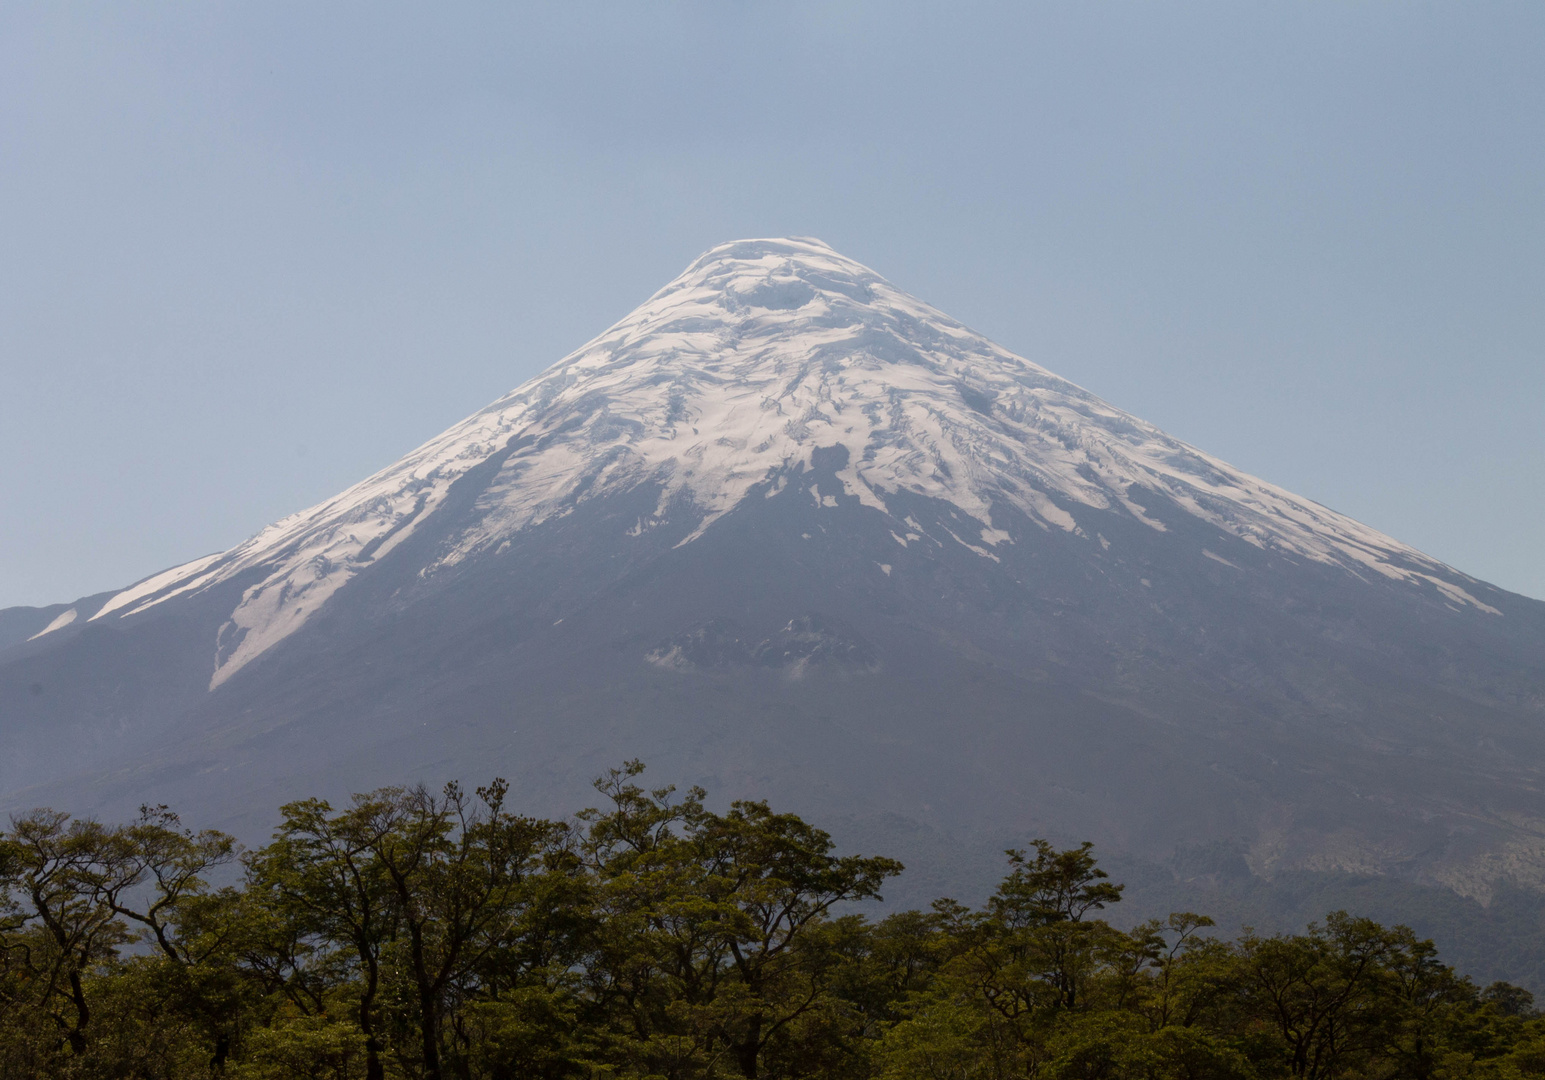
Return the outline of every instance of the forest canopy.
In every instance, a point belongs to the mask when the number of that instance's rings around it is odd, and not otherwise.
[[[929,909],[871,918],[858,912],[903,867],[892,859],[836,854],[831,836],[796,816],[747,801],[713,813],[701,789],[645,788],[635,761],[598,779],[599,806],[560,823],[511,812],[507,786],[380,789],[337,807],[319,799],[289,803],[269,844],[248,852],[223,833],[191,830],[164,807],[145,807],[136,821],[115,827],[45,809],[14,817],[0,843],[0,1078],[488,1078],[874,1078],[880,1080],[1371,1078],[1545,1077],[1545,1025],[1526,991],[1500,982],[1480,989],[1410,931],[1337,912],[1295,934],[1216,936],[1207,916],[1182,912],[1121,931],[1103,917],[1122,898],[1087,844],[1064,850],[1042,841],[1008,853],[1005,879],[981,908],[939,898]]]

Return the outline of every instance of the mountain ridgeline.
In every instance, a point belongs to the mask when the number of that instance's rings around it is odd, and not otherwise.
[[[503,773],[529,813],[554,814],[581,799],[587,778],[626,756],[733,798],[766,798],[827,823],[844,844],[896,853],[910,868],[886,894],[907,904],[943,894],[985,897],[999,875],[1000,852],[1037,836],[1097,843],[1155,898],[1207,893],[1248,914],[1297,889],[1387,887],[1394,902],[1488,913],[1545,889],[1545,604],[1494,588],[1329,509],[1238,471],[996,345],[814,239],[740,241],[713,249],[622,321],[526,384],[339,496],[269,527],[243,544],[74,605],[0,612],[0,800],[15,810],[45,804],[118,818],[160,802],[250,840],[268,834],[277,804],[317,793],[336,799],[385,784]]]

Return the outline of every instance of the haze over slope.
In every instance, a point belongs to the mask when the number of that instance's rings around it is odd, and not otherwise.
[[[597,770],[639,756],[663,778],[776,801],[842,823],[851,837],[910,859],[919,893],[950,891],[1002,845],[1045,833],[1159,861],[1208,844],[1239,853],[1261,877],[1292,868],[1389,874],[1486,898],[1500,881],[1544,885],[1545,604],[1495,589],[1333,511],[1231,468],[996,345],[813,239],[740,241],[713,249],[622,321],[541,375],[338,497],[279,522],[241,545],[78,605],[3,614],[0,662],[8,801],[121,811],[143,801],[173,803],[198,820],[260,832],[279,800],[412,779],[507,774],[535,811],[570,806]]]

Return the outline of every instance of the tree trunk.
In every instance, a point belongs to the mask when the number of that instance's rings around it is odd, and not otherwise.
[[[438,1041],[438,989],[429,976],[425,953],[422,923],[410,919],[408,926],[410,952],[419,1002],[419,1024],[422,1047],[423,1080],[443,1080]],[[402,892],[405,909],[409,900],[405,887]]]
[[[365,1040],[366,1064],[366,1080],[385,1080],[384,1066],[381,1057],[382,1047],[375,1033],[373,1011],[373,1004],[378,985],[378,975],[373,964],[370,967],[364,992],[361,997],[358,1012],[360,1028]]]
[[[442,1080],[442,1073],[438,1042],[438,1027],[432,993],[422,991],[420,1025],[423,1047],[424,1080]]]
[[[217,1073],[223,1073],[230,1049],[230,1036],[223,1033],[216,1037],[214,1054],[211,1061],[211,1070]]]
[[[736,1046],[736,1058],[742,1076],[750,1080],[756,1080],[758,1072],[762,1018],[758,1016],[750,1019],[746,1038]]]
[[[76,1023],[69,1032],[67,1038],[73,1054],[78,1056],[86,1053],[87,1043],[85,1032],[90,1018],[90,1009],[85,997],[82,981],[78,971],[71,969],[68,979],[71,990],[71,1000],[76,1012]]]

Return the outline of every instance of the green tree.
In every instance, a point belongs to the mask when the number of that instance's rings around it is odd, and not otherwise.
[[[463,973],[477,967],[519,919],[531,878],[542,871],[544,852],[564,831],[552,822],[510,815],[503,808],[508,785],[497,780],[477,791],[478,809],[456,783],[448,784],[438,799],[423,788],[379,790],[358,805],[370,808],[376,826],[371,829],[373,857],[388,882],[401,930],[400,948],[405,955],[416,1013],[422,1074],[427,1080],[442,1080],[442,1026],[448,994]]]
[[[1335,911],[1323,925],[1311,925],[1305,934],[1262,937],[1247,931],[1239,941],[1239,985],[1254,1015],[1270,1027],[1279,1039],[1289,1074],[1309,1080],[1350,1074],[1373,1057],[1386,1036],[1392,1015],[1389,1005],[1388,967],[1402,945],[1402,936],[1370,920]]]
[[[399,930],[391,881],[376,857],[377,846],[397,823],[395,811],[380,799],[357,795],[348,809],[335,813],[327,801],[311,799],[290,803],[281,808],[282,823],[271,844],[247,856],[247,887],[261,909],[281,925],[292,928],[288,937],[299,943],[296,954],[322,955],[323,962],[341,960],[353,978],[354,1017],[363,1041],[366,1080],[384,1080],[385,1074],[380,1002],[383,952]]]
[[[675,803],[671,787],[647,792],[632,781],[643,769],[636,761],[596,781],[612,807],[582,815],[589,826],[582,848],[598,876],[605,928],[591,966],[590,985],[611,1010],[643,1061],[669,1075],[712,1075],[726,1065],[745,1077],[759,1077],[770,1044],[790,1038],[802,1018],[836,1007],[830,992],[838,974],[829,951],[810,947],[837,904],[878,897],[882,882],[902,869],[890,859],[833,855],[831,837],[792,814],[776,814],[761,802],[736,802],[725,815],[706,811],[700,789]]]
[[[886,1036],[886,1074],[896,1078],[928,1075],[1003,1077],[1032,1075],[1045,1069],[1057,1053],[1052,1043],[1065,1014],[1124,1000],[1149,957],[1143,945],[1089,915],[1119,901],[1122,890],[1097,866],[1089,843],[1064,851],[1038,839],[1030,850],[1009,850],[1009,872],[983,910],[972,912],[948,899],[935,904],[934,914],[942,933],[951,939],[950,957],[931,986],[910,1003],[908,1017]]]
[[[111,893],[103,897],[110,910],[146,939],[154,951],[138,965],[147,969],[144,980],[160,1007],[190,1019],[199,1028],[210,1047],[210,1065],[217,1071],[223,1069],[236,1036],[244,987],[229,952],[231,925],[226,913],[238,899],[230,889],[211,896],[206,876],[234,860],[238,849],[233,837],[211,830],[195,833],[182,827],[179,818],[164,806],[141,808],[139,820],[118,832],[124,866],[137,887],[131,891]]]
[[[46,809],[13,819],[0,859],[7,888],[5,953],[11,1007],[19,1011],[39,1010],[51,1021],[60,1038],[74,1056],[86,1055],[93,1033],[93,1005],[87,985],[93,968],[116,954],[116,948],[130,938],[127,929],[113,909],[119,898],[139,880],[140,870],[122,833],[95,822]]]

